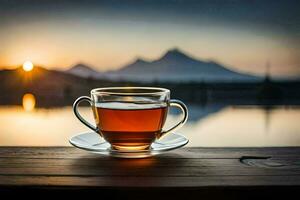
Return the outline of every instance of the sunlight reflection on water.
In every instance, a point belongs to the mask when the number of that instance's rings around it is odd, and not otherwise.
[[[27,93],[23,96],[22,101],[22,105],[24,110],[26,111],[30,111],[34,110],[36,102],[36,100],[33,94]]]
[[[291,146],[300,146],[300,124],[297,119],[300,119],[300,107],[276,107],[272,109],[263,109],[262,107],[252,106],[225,107],[219,106],[204,107],[196,106],[189,106],[190,110],[190,118],[187,124],[178,131],[190,139],[188,146]],[[71,136],[84,131],[90,131],[74,117],[71,107],[65,107],[53,109],[43,109],[37,108],[29,112],[24,111],[22,107],[18,106],[0,106],[0,124],[1,128],[0,137],[0,146],[64,146],[69,145],[68,140]],[[81,112],[88,120],[93,121],[91,108],[84,107],[80,108]],[[169,115],[166,125],[166,127],[170,126],[177,121],[179,116]]]

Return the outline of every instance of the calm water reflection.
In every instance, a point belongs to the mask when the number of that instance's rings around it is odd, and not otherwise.
[[[188,122],[179,132],[187,136],[190,140],[189,146],[300,146],[300,107],[288,106],[290,107],[277,107],[269,109],[253,106],[248,107],[244,106],[235,107],[229,106],[226,107],[217,105],[204,107],[189,105],[190,114],[190,118]],[[60,146],[69,145],[68,140],[69,137],[82,131],[89,130],[77,120],[73,115],[71,107],[66,107],[55,109],[35,109],[30,111],[26,111],[21,107],[8,107],[0,106],[0,146]],[[81,111],[88,119],[93,120],[92,114],[90,108],[81,108]],[[179,118],[175,115],[169,115],[166,126],[171,126]]]
[[[35,108],[36,100],[34,95],[30,93],[27,93],[23,95],[22,102],[23,109],[26,111],[33,111]]]

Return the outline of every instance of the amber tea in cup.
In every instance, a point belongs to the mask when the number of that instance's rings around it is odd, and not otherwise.
[[[149,149],[151,145],[154,141],[167,133],[173,131],[186,122],[187,118],[187,108],[181,101],[175,100],[170,100],[170,92],[168,89],[160,88],[138,87],[116,87],[114,88],[103,88],[93,89],[91,92],[91,98],[87,97],[79,97],[74,103],[74,113],[80,121],[96,132],[100,134],[111,146],[114,149],[122,151],[132,151]],[[175,106],[181,108],[184,114],[183,118],[179,123],[169,130],[165,131],[163,129],[167,116],[169,106]],[[77,110],[78,105],[81,100],[85,100],[90,102],[92,107],[96,124],[96,127],[90,124],[81,117]]]

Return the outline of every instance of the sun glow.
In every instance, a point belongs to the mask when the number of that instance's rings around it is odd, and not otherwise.
[[[35,98],[33,94],[28,93],[24,95],[22,101],[23,109],[26,111],[30,111],[34,110],[36,102]]]
[[[30,61],[25,61],[23,64],[23,70],[28,72],[32,70],[34,67],[33,63]]]

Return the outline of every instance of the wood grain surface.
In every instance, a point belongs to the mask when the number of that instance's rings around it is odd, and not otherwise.
[[[90,153],[70,147],[0,147],[0,188],[11,191],[15,188],[40,188],[47,189],[51,188],[60,189],[85,188],[109,189],[128,190],[139,189],[143,190],[160,189],[172,189],[178,191],[181,189],[199,191],[209,191],[227,188],[233,189],[238,188],[243,190],[251,188],[272,188],[268,191],[279,191],[283,189],[289,192],[289,187],[293,191],[299,191],[300,181],[300,148],[184,148],[168,153],[149,158],[137,159],[119,159]]]

